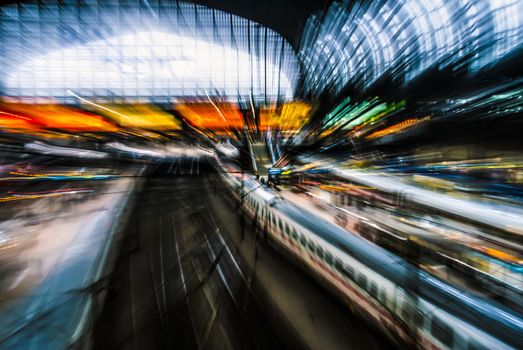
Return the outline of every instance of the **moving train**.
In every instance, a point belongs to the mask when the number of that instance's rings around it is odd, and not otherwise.
[[[523,347],[523,316],[501,305],[493,303],[449,285],[410,264],[403,259],[329,222],[315,216],[286,202],[250,177],[243,177],[227,165],[221,164],[220,176],[234,198],[238,200],[247,216],[254,220],[267,238],[310,272],[331,291],[340,297],[351,307],[391,338],[402,344],[429,349],[461,349],[465,350],[488,349],[517,349]]]

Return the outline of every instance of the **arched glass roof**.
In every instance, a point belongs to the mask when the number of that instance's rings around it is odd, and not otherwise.
[[[1,75],[3,95],[15,97],[51,97],[60,102],[76,103],[76,95],[98,100],[119,98],[142,102],[170,103],[175,97],[203,97],[217,95],[245,101],[251,98],[268,103],[293,98],[298,72],[298,66],[295,54],[288,42],[275,32],[249,20],[205,7],[178,1],[149,2],[148,6],[124,5],[117,1],[92,1],[85,5],[50,3],[40,4],[17,4],[1,6],[0,34],[3,49]]]
[[[388,71],[394,79],[407,83],[430,68],[466,67],[471,73],[490,66],[523,45],[523,2],[516,0],[460,0],[456,1],[434,0],[400,0],[395,1],[353,2],[333,3],[323,17],[314,16],[309,19],[302,37],[299,56],[305,63],[305,89],[313,93],[330,88],[337,91],[349,84],[362,88],[368,87]]]

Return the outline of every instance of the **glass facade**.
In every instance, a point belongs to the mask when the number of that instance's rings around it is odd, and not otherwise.
[[[282,101],[293,97],[298,74],[297,57],[288,42],[275,32],[257,23],[220,11],[180,1],[148,1],[138,5],[121,0],[105,1],[55,1],[36,4],[13,4],[0,7],[0,39],[2,43],[0,76],[2,95],[29,100],[50,97],[59,102],[78,103],[76,95],[102,102],[109,98],[135,102],[171,103],[176,97],[192,97],[221,96],[248,103],[251,97],[256,102]]]

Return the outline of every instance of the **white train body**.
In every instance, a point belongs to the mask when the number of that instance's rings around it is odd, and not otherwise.
[[[379,261],[386,260],[404,274],[405,284],[397,282],[403,277],[390,278],[382,273],[385,266],[369,266],[369,262],[364,263],[358,258],[360,247],[355,247],[352,255],[347,252],[353,248],[337,246],[310,227],[312,223],[321,226],[321,231],[332,229],[334,225],[294,207],[246,176],[242,182],[241,177],[233,175],[223,168],[220,175],[235,198],[239,200],[246,215],[253,219],[270,240],[294,256],[297,261],[332,291],[339,296],[350,306],[391,337],[405,344],[428,349],[506,349],[517,348],[520,340],[512,338],[510,334],[522,336],[523,323],[521,318],[482,300],[476,300],[460,291],[422,272],[402,259],[345,231],[347,238],[379,256]],[[494,311],[505,326],[509,319],[512,332],[504,333],[503,341],[498,336],[495,322],[490,323],[490,328],[480,327],[469,322],[473,315],[467,320],[455,315],[453,311],[458,306],[445,308],[416,293],[416,288],[403,288],[413,282],[411,277],[416,275],[425,292],[432,284],[435,293],[432,299],[437,300],[443,298],[443,304],[452,295],[470,308],[489,306],[485,312]],[[508,344],[506,334],[515,341]],[[439,289],[444,293],[441,297],[438,293]]]

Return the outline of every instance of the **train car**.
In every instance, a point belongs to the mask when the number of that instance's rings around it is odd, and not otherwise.
[[[284,201],[249,177],[240,177],[223,170],[219,172],[234,198],[239,199],[245,214],[255,221],[273,244],[277,244],[282,250],[315,276],[318,280],[391,338],[402,344],[429,349],[515,349],[523,347],[523,318],[520,314],[449,285],[408,263],[403,259],[333,224],[315,216]]]

